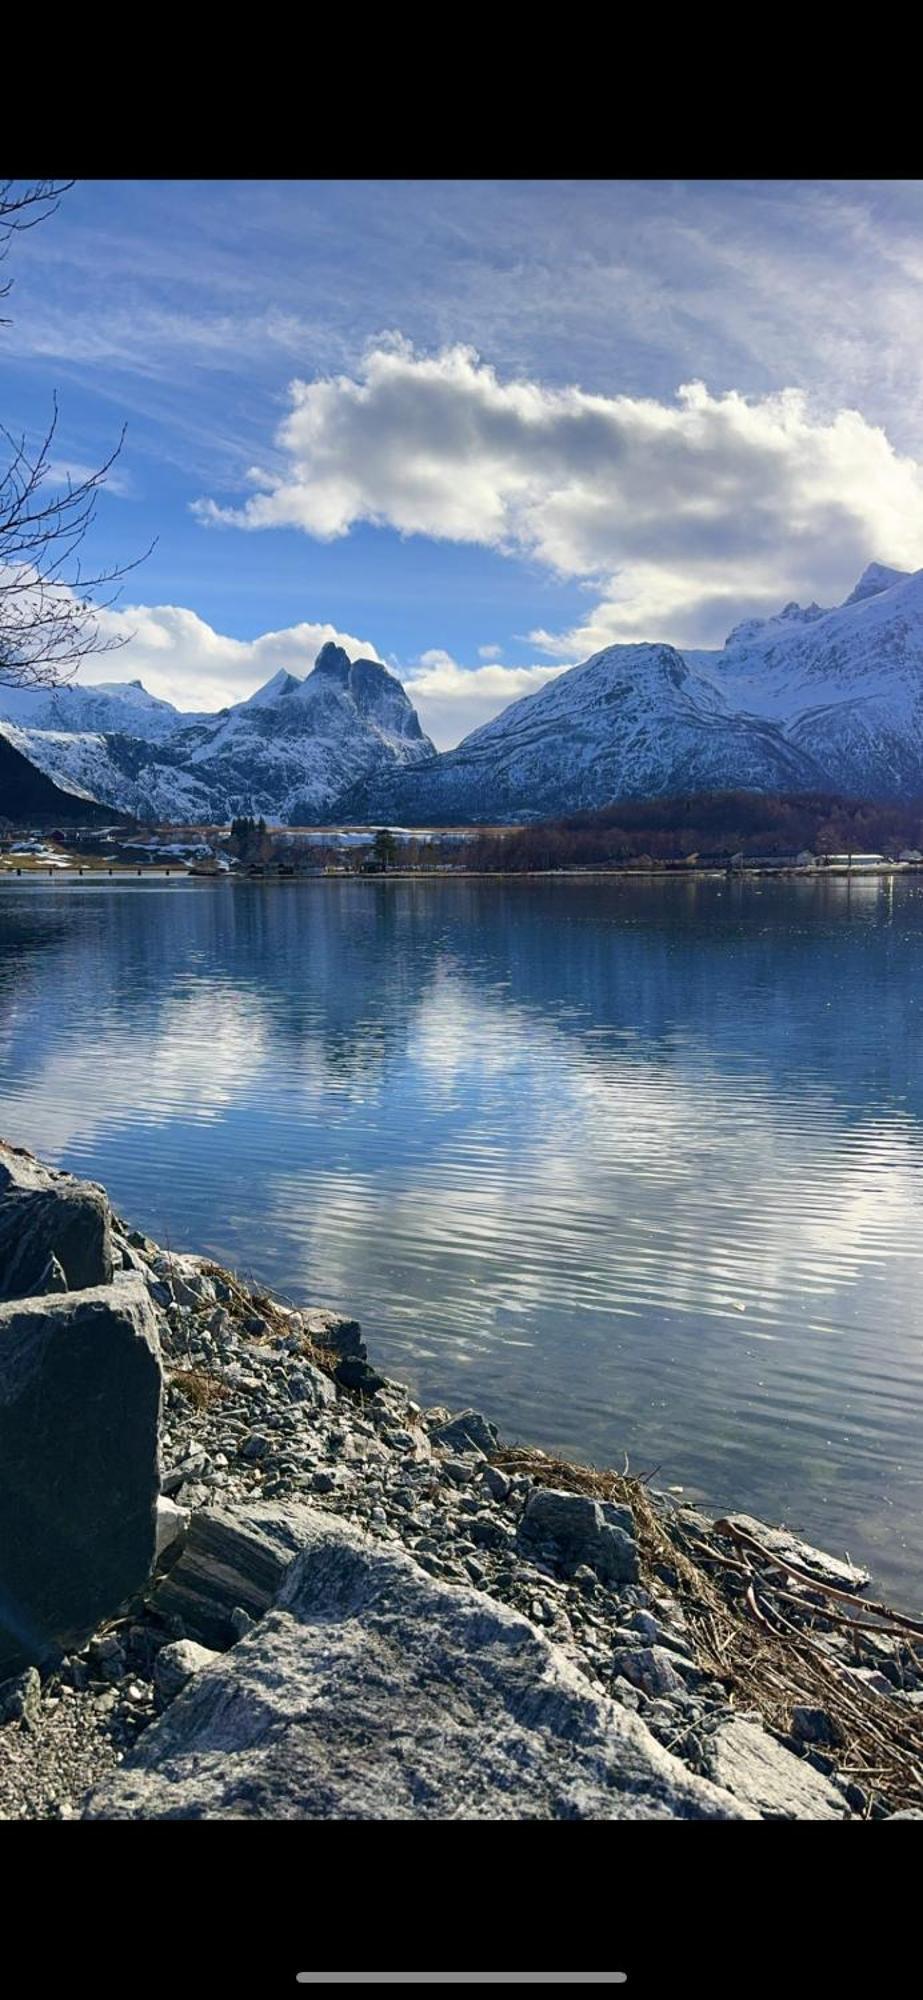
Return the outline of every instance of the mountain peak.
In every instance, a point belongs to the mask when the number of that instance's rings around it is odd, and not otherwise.
[[[327,641],[316,656],[312,673],[335,680],[344,686],[348,686],[350,671],[350,660],[345,650],[332,641]]]
[[[241,704],[242,707],[259,707],[272,702],[298,689],[303,684],[285,668],[280,668],[272,677]]]
[[[889,567],[877,562],[869,563],[851,593],[844,601],[845,606],[854,604],[881,593],[899,583],[907,581],[912,572]]]

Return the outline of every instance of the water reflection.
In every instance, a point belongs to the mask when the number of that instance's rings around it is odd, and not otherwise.
[[[640,1466],[716,1504],[766,1512],[872,1561],[881,1581],[912,1595],[921,1547],[923,1365],[918,1304],[923,1202],[923,896],[914,881],[857,883],[357,883],[4,887],[0,902],[0,1126],[8,1135],[105,1181],[123,1210],[176,1247],[204,1247],[301,1297],[321,1297],[357,1310],[378,1355],[430,1400],[478,1399],[520,1435]]]

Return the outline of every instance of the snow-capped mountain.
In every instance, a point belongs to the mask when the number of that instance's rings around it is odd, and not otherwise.
[[[360,784],[342,805],[344,813],[358,818],[444,821],[538,816],[600,806],[621,798],[682,794],[710,789],[823,790],[881,798],[923,795],[923,571],[909,574],[872,564],[843,605],[834,609],[790,604],[775,617],[738,624],[721,650],[680,652],[666,645],[613,645],[518,702],[428,766]]]
[[[732,708],[748,711],[780,726],[788,743],[817,762],[834,790],[880,798],[905,798],[923,791],[923,570],[912,575],[872,562],[846,600],[834,610],[795,620],[796,605],[752,630],[732,632],[721,653],[686,653],[690,666],[714,679]]]
[[[818,783],[818,769],[810,756],[788,744],[776,726],[732,712],[719,687],[692,670],[676,650],[663,644],[611,647],[517,702],[467,737],[460,746],[410,774],[396,773],[364,783],[345,803],[346,816],[420,818],[436,821],[502,819],[594,807],[623,796],[653,796],[664,791],[695,792],[731,786],[757,790],[794,790]]]
[[[157,702],[139,689],[144,702],[134,698],[138,689],[67,688],[45,697],[45,709],[35,694],[0,690],[0,734],[40,770],[144,820],[220,823],[243,811],[290,823],[311,823],[329,812],[346,789],[371,773],[432,758],[436,755],[399,680],[378,662],[364,659],[351,663],[344,650],[328,642],[304,680],[282,670],[247,700],[212,715],[190,716]],[[74,705],[72,726],[64,728],[52,703],[71,695],[90,698]],[[132,726],[137,714],[146,726]]]
[[[17,749],[0,727],[0,818],[16,823],[59,826],[100,825],[123,817],[60,779],[53,780]]]
[[[612,645],[508,708],[447,753],[436,755],[399,680],[375,660],[351,660],[339,646],[327,643],[306,679],[282,670],[251,697],[215,715],[188,716],[148,695],[138,682],[115,688],[72,687],[42,695],[0,693],[0,734],[41,771],[110,805],[152,821],[221,822],[242,811],[293,824],[342,819],[442,823],[532,818],[634,798],[727,789],[791,792],[816,789],[883,799],[923,795],[923,570],[912,575],[872,563],[840,607],[786,605],[776,616],[738,623],[721,649],[680,652],[666,644]]]
[[[0,721],[10,722],[21,728],[61,733],[86,732],[98,733],[119,732],[151,742],[163,741],[176,729],[200,718],[183,714],[169,702],[149,694],[139,679],[126,683],[87,685],[74,682],[54,688],[0,688]]]

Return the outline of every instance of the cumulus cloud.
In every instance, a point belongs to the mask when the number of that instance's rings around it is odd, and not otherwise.
[[[104,636],[125,641],[117,650],[86,661],[80,673],[80,681],[99,683],[141,678],[148,690],[185,710],[214,710],[247,697],[282,667],[298,675],[308,673],[321,647],[330,639],[343,646],[351,657],[380,658],[374,645],[328,624],[305,622],[249,640],[239,640],[218,632],[190,609],[171,605],[151,606],[136,605],[98,614]]]
[[[470,669],[461,666],[445,651],[433,648],[422,655],[419,664],[403,674],[404,685],[419,714],[422,725],[439,750],[453,747],[467,734],[479,727],[509,704],[537,690],[565,669],[563,664],[514,667],[492,664]]]
[[[468,346],[453,346],[426,356],[396,335],[369,349],[357,373],[291,383],[290,408],[277,434],[278,469],[252,468],[252,494],[240,507],[197,501],[199,519],[254,530],[288,525],[329,541],[362,521],[449,541],[476,543],[538,562],[560,578],[584,581],[597,602],[570,632],[531,634],[538,647],[574,657],[617,639],[664,638],[679,644],[720,643],[731,621],[796,596],[837,602],[870,558],[913,569],[923,564],[923,470],[855,409],[819,414],[797,388],[755,397],[686,383],[671,401],[628,395],[608,396],[501,377]]]
[[[282,667],[300,677],[309,672],[322,645],[331,640],[345,648],[350,657],[383,658],[373,642],[342,631],[328,623],[302,623],[243,642],[216,631],[196,613],[184,607],[137,605],[98,614],[103,636],[124,642],[110,653],[89,656],[82,664],[77,678],[87,685],[141,679],[148,691],[186,711],[214,711],[248,697]],[[467,670],[444,650],[429,649],[408,669],[391,659],[386,662],[403,682],[425,729],[439,750],[451,747],[510,703],[535,690],[564,670],[563,663],[508,667],[495,662]]]

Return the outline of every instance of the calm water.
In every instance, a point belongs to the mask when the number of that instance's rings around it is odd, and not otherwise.
[[[302,1300],[321,1300],[357,1311],[375,1357],[428,1401],[478,1404],[514,1435],[657,1474],[657,1484],[779,1520],[870,1563],[881,1586],[919,1605],[923,1595],[923,880],[811,883],[612,881],[98,885],[67,882],[0,888],[0,1132],[105,1183],[122,1212],[166,1244],[207,1251]]]

